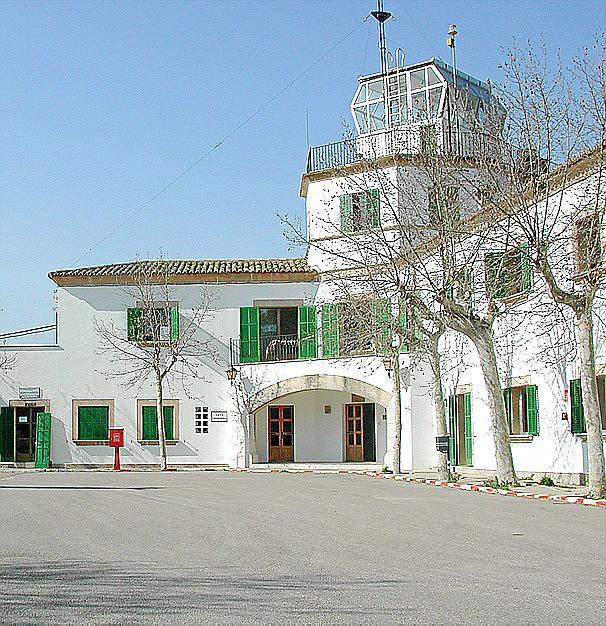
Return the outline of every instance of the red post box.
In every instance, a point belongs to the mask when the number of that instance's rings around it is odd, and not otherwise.
[[[120,462],[119,449],[124,446],[124,428],[110,428],[109,431],[109,446],[114,448],[115,452],[114,459],[114,470],[120,470]]]

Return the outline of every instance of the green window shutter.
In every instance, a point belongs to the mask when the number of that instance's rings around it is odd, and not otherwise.
[[[317,358],[317,312],[315,306],[298,306],[298,358],[302,359]]]
[[[504,400],[509,432],[511,435],[512,429],[512,421],[511,398],[511,388],[507,388],[503,390],[503,396]]]
[[[383,355],[387,354],[391,346],[391,327],[390,323],[391,311],[388,300],[384,299],[376,299],[371,302],[372,330],[372,338],[376,353]]]
[[[353,214],[353,198],[352,194],[345,194],[340,197],[340,215],[341,231],[344,233],[349,233],[353,231],[352,212]]]
[[[527,418],[527,423],[528,433],[537,436],[539,435],[539,426],[538,403],[538,389],[536,385],[529,385],[525,387]]]
[[[498,299],[506,297],[508,292],[506,278],[503,266],[504,262],[504,257],[503,253],[487,253],[485,256],[485,266],[486,286],[487,296]]]
[[[522,244],[519,248],[520,256],[521,283],[522,291],[529,291],[532,286],[532,268],[528,243]]]
[[[571,419],[571,431],[574,433],[585,433],[586,431],[583,406],[582,401],[582,392],[580,379],[572,379],[570,382]]]
[[[14,432],[14,411],[13,407],[4,406],[6,407],[0,407],[0,461],[5,462],[14,462],[15,433]]]
[[[456,465],[457,461],[457,426],[456,403],[456,395],[450,395],[448,399],[449,430],[449,450],[448,455],[449,461],[452,465]]]
[[[39,413],[36,418],[36,433],[35,468],[46,468],[50,467],[50,451],[51,429],[51,413]]]
[[[399,308],[398,323],[401,335],[401,339],[400,352],[408,352],[410,348],[410,335],[408,325],[408,309],[406,305],[403,301],[400,301]]]
[[[166,440],[175,440],[174,407],[172,406],[163,406],[164,425],[165,435]]]
[[[147,441],[151,441],[158,440],[157,415],[156,406],[142,406],[142,440]]]
[[[143,312],[141,308],[127,308],[127,335],[128,341],[139,341],[142,334],[142,322]]]
[[[241,363],[252,363],[259,362],[260,358],[259,321],[259,311],[258,307],[240,307],[240,359]]]
[[[367,205],[368,223],[371,228],[380,228],[380,195],[378,189],[371,189],[367,191],[366,201]]]
[[[106,441],[109,437],[108,431],[109,427],[109,407],[105,406],[80,406],[78,409],[78,439],[85,441]]]
[[[142,407],[142,441],[159,441],[156,405]],[[170,441],[175,439],[174,407],[165,405],[163,407],[165,440]]]
[[[170,335],[171,341],[175,342],[179,340],[179,310],[178,306],[174,306],[170,308]]]
[[[338,309],[338,305],[335,303],[322,304],[322,330],[323,358],[338,357],[340,353]]]
[[[464,438],[466,457],[466,465],[472,465],[473,463],[472,459],[473,445],[472,422],[471,405],[471,393],[467,393],[463,395],[464,411],[464,419],[465,429]]]

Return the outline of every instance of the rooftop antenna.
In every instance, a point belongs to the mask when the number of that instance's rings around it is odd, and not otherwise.
[[[387,52],[385,36],[385,29],[384,25],[386,21],[392,17],[392,14],[384,10],[383,5],[383,0],[377,0],[377,10],[373,11],[370,14],[378,21],[380,58],[381,62],[381,73],[384,74],[387,72]]]
[[[451,24],[449,27],[448,34],[446,41],[449,48],[451,48],[452,55],[453,81],[455,88],[457,83],[456,51],[456,47],[455,38],[458,33],[455,24]]]

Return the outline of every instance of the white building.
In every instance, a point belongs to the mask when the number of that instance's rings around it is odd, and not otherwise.
[[[325,463],[362,463],[390,467],[395,418],[394,381],[381,356],[373,356],[372,343],[351,346],[356,331],[334,303],[343,297],[335,287],[335,271],[342,269],[363,240],[381,225],[382,232],[391,233],[389,207],[406,212],[405,188],[429,198],[430,192],[415,165],[415,157],[433,150],[455,160],[463,175],[459,192],[463,216],[480,208],[465,190],[464,178],[484,176],[474,157],[496,149],[481,130],[490,93],[487,85],[459,72],[454,87],[452,69],[435,59],[412,66],[392,69],[386,74],[361,77],[351,106],[357,133],[354,138],[310,149],[300,191],[307,204],[307,231],[310,242],[306,259],[147,261],[50,272],[56,286],[57,322],[53,344],[0,346],[9,364],[0,374],[0,463],[32,463],[44,442],[41,414],[50,414],[50,463],[56,467],[107,466],[113,462],[113,451],[108,445],[108,428],[125,428],[122,464],[131,466],[158,464],[154,380],[125,387],[117,375],[122,367],[111,353],[102,349],[99,327],[112,325],[127,340],[129,311],[141,307],[129,288],[139,270],[169,276],[172,315],[166,313],[166,336],[175,338],[191,317],[202,292],[211,299],[209,309],[195,336],[209,343],[215,355],[191,356],[202,374],[172,381],[165,391],[165,419],[171,466],[245,466],[266,462]],[[586,472],[586,446],[580,421],[571,429],[568,389],[575,377],[574,363],[564,372],[545,363],[537,369],[529,346],[528,354],[520,353],[502,386],[511,390],[513,457],[518,474],[551,474],[574,481]],[[466,352],[466,367],[444,380],[445,391],[451,396],[452,463],[488,471],[496,468],[484,388],[473,351]],[[424,470],[436,465],[431,376],[422,355],[402,352],[402,470]],[[455,89],[464,94],[469,105],[458,118],[449,107],[449,94]],[[370,158],[379,165],[380,180],[360,166]],[[235,385],[229,382],[225,372],[233,365],[238,372]],[[599,343],[598,362],[606,364],[606,352]],[[394,251],[402,246],[393,230]],[[604,376],[599,382],[604,401]]]

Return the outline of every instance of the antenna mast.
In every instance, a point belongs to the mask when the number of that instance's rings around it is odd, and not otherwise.
[[[383,9],[383,0],[377,0],[377,10],[373,11],[370,14],[378,21],[380,58],[381,62],[381,73],[384,74],[387,72],[387,50],[385,36],[385,30],[384,23],[393,15]]]

